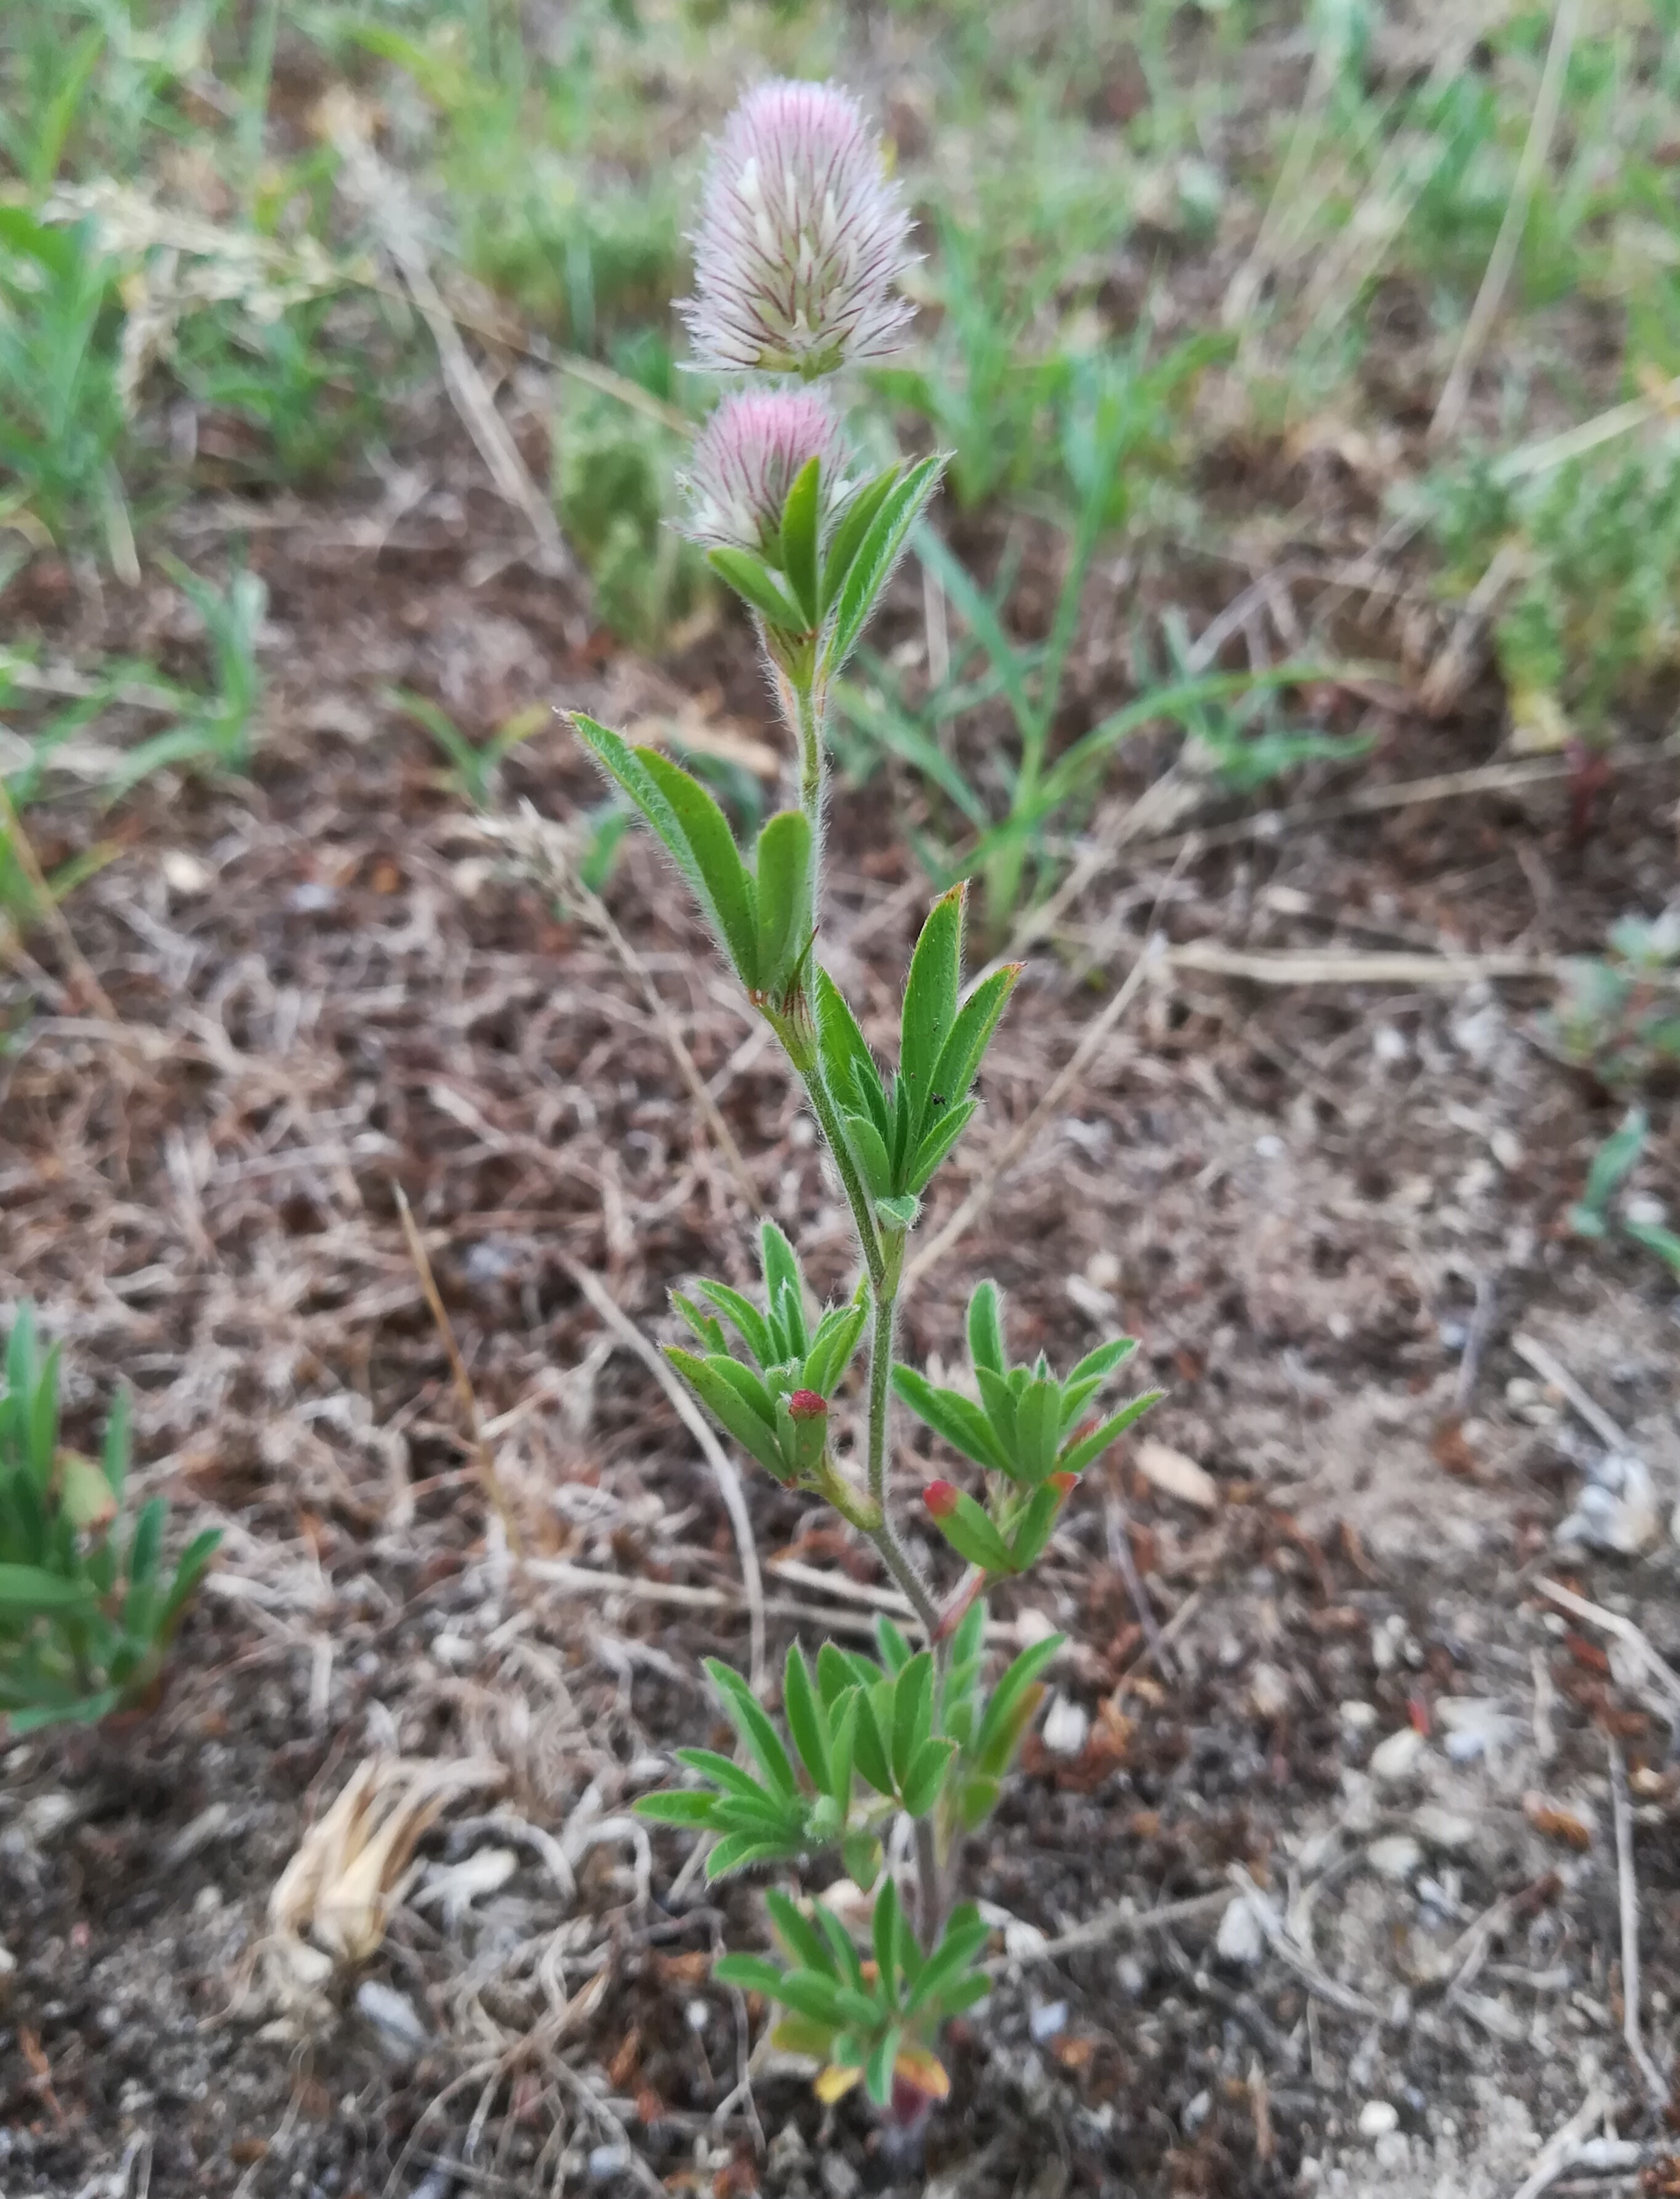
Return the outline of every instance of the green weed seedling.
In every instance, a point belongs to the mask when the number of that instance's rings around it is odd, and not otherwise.
[[[120,1394],[108,1422],[102,1457],[95,1462],[58,1443],[60,1347],[41,1354],[32,1309],[26,1304],[15,1315],[5,1356],[0,1403],[0,1710],[14,1735],[61,1721],[88,1723],[147,1701],[160,1681],[171,1641],[221,1540],[210,1530],[194,1538],[170,1573],[161,1559],[166,1504],[155,1497],[130,1521],[125,1502],[130,1452],[129,1407],[125,1393]]]
[[[1489,455],[1432,477],[1418,493],[1418,504],[1443,554],[1442,590],[1450,597],[1467,596],[1502,574],[1493,640],[1517,736],[1530,747],[1558,747],[1571,738],[1601,746],[1613,739],[1621,722],[1653,705],[1660,680],[1680,663],[1680,451],[1670,448],[1612,462],[1578,460],[1549,475],[1514,480]]]
[[[32,723],[19,705],[24,700],[12,669],[0,662],[0,726],[9,732],[28,723],[26,760],[0,779],[0,915],[21,931],[43,916],[41,883],[53,904],[60,901],[111,860],[117,851],[114,843],[98,843],[56,867],[39,883],[32,850],[23,844],[25,815],[40,800],[54,754],[91,723],[108,705],[118,683],[113,678],[101,682],[92,693],[48,715],[44,723]]]
[[[208,691],[198,695],[182,690],[184,713],[179,723],[131,748],[110,792],[114,799],[153,773],[172,766],[200,767],[238,774],[249,764],[253,733],[265,687],[256,649],[268,598],[265,584],[244,567],[236,569],[225,589],[219,589],[168,555],[160,561],[190,599],[203,626],[210,652],[212,682]]]
[[[1010,636],[1004,618],[1014,573],[1007,563],[991,592],[981,588],[931,524],[919,526],[913,538],[917,554],[955,611],[964,631],[952,650],[949,674],[913,706],[880,659],[870,660],[871,682],[845,684],[837,699],[857,742],[907,762],[956,813],[951,843],[919,842],[919,852],[938,883],[965,869],[983,881],[988,944],[1000,945],[1019,907],[1042,888],[1053,859],[1048,839],[1058,821],[1089,798],[1109,758],[1132,733],[1162,720],[1206,729],[1215,707],[1311,677],[1306,668],[1288,664],[1262,674],[1199,673],[1166,680],[1053,753],[1053,739],[1087,585],[1100,543],[1125,512],[1127,463],[1141,441],[1158,433],[1160,395],[1140,370],[1093,364],[1076,378],[1061,418],[1063,465],[1078,498],[1065,571],[1047,639],[1027,645]],[[940,739],[940,728],[1001,700],[1012,720],[1013,747],[995,748],[989,759],[991,784],[974,785]]]
[[[406,690],[390,690],[383,699],[422,725],[449,761],[451,779],[458,791],[472,806],[481,810],[493,807],[499,790],[500,766],[509,754],[551,720],[551,713],[547,705],[536,704],[517,713],[482,744],[471,743],[435,702]]]
[[[1602,1242],[1617,1231],[1655,1256],[1680,1280],[1680,1236],[1665,1226],[1660,1209],[1646,1212],[1639,1201],[1618,1198],[1644,1152],[1649,1138],[1649,1119],[1643,1107],[1631,1108],[1621,1125],[1604,1141],[1592,1160],[1581,1199],[1568,1210],[1569,1227],[1579,1236]]]
[[[338,299],[322,297],[300,303],[270,319],[227,307],[187,313],[180,324],[169,363],[171,371],[200,408],[236,419],[256,440],[236,463],[236,471],[248,481],[306,486],[321,482],[354,453],[379,439],[386,411],[374,368],[362,347],[348,342],[336,324],[346,309]]]
[[[89,225],[71,229],[44,226],[20,207],[0,204],[0,522],[67,548],[93,539],[102,543],[113,565],[127,575],[134,572],[133,536],[116,458],[125,425],[118,388],[114,315],[110,310],[115,271],[97,253]]]
[[[1612,1090],[1637,1088],[1663,1069],[1680,1065],[1680,906],[1651,920],[1627,915],[1613,926],[1604,958],[1572,958],[1561,965],[1559,1000],[1541,1026],[1545,1042],[1572,1066],[1589,1070]]]
[[[668,409],[668,376],[658,374],[656,361],[639,361],[647,377],[667,386],[647,393],[656,404],[644,410],[627,400],[644,384],[639,380],[622,396],[565,378],[559,388],[554,438],[553,499],[568,539],[580,557],[593,584],[596,616],[609,630],[645,648],[662,645],[672,628],[695,612],[713,586],[699,551],[670,524],[678,504],[677,481],[688,438],[660,411]]]
[[[790,744],[798,796],[743,843],[710,790],[669,756],[576,715],[579,738],[675,865],[749,1004],[769,1025],[804,1094],[842,1188],[856,1240],[855,1283],[820,1307],[795,1245],[773,1222],[760,1230],[757,1291],[703,1279],[674,1300],[690,1336],[668,1356],[702,1406],[776,1484],[824,1501],[872,1546],[903,1600],[907,1624],[882,1621],[873,1658],[828,1642],[787,1652],[776,1718],[745,1677],[716,1659],[707,1669],[738,1747],[678,1751],[687,1783],[639,1799],[640,1815],[705,1839],[708,1876],[753,1869],[777,1877],[765,1900],[777,1957],[731,1953],[715,1977],[776,2006],[775,2044],[811,2058],[825,2103],[860,2087],[884,2117],[915,2130],[950,2089],[940,2049],[943,2024],[987,1993],[986,1927],[971,1904],[948,1900],[960,1835],[983,1829],[1000,1799],[1061,1638],[1034,1642],[989,1681],[987,1584],[1020,1575],[1042,1553],[1086,1472],[1153,1399],[1145,1395],[1105,1415],[1096,1402],[1132,1347],[1117,1339],[1059,1379],[1044,1361],[1011,1366],[996,1286],[976,1289],[968,1328],[977,1395],[934,1386],[895,1356],[906,1249],[930,1184],[974,1117],[984,1057],[1019,972],[1012,966],[965,983],[963,884],[936,901],[905,975],[895,1065],[881,1063],[822,955],[822,859],[831,695],[942,475],[940,456],[857,475],[843,432],[814,384],[892,350],[906,315],[893,294],[909,225],[855,103],[832,87],[773,82],[749,95],[726,126],[705,187],[688,319],[701,365],[744,376],[698,438],[686,481],[691,533],[753,616]],[[901,1526],[892,1470],[895,1394],[983,1476],[977,1494],[942,1479],[924,1490],[924,1519],[960,1570],[939,1590]],[[799,1895],[796,1872],[831,1852],[874,1903],[867,1945],[859,1946],[833,1910]],[[895,1824],[913,1826],[914,1895],[889,1861]],[[856,1393],[861,1425],[855,1450],[835,1440]]]

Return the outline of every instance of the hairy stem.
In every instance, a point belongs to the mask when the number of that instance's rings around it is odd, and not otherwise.
[[[824,1082],[820,1065],[800,1071],[806,1094],[840,1176],[873,1293],[878,1292],[886,1276],[885,1262],[867,1193],[851,1155],[831,1098]]]

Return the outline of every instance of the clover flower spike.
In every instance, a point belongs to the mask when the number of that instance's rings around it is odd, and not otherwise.
[[[758,553],[774,547],[788,493],[810,458],[820,459],[819,531],[822,537],[852,487],[845,471],[849,454],[842,428],[820,397],[805,390],[773,389],[738,393],[723,400],[697,441],[684,482],[689,505],[685,534],[705,547],[732,546]]]
[[[694,238],[697,295],[681,307],[700,366],[720,371],[755,370],[814,378],[847,364],[880,358],[897,348],[911,310],[893,291],[908,263],[909,215],[896,186],[885,175],[879,139],[849,94],[830,85],[778,79],[759,86],[738,103],[714,149]]]

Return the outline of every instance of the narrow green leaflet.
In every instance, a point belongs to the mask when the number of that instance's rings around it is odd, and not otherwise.
[[[752,881],[747,876],[720,809],[704,788],[654,749],[632,749],[619,735],[583,715],[574,713],[569,722],[592,754],[639,811],[678,866],[744,983],[751,984],[756,973],[757,919]]]
[[[816,1693],[802,1653],[796,1642],[789,1648],[785,1669],[784,1709],[790,1732],[805,1768],[820,1792],[830,1791],[831,1777],[827,1718]]]
[[[785,993],[806,952],[810,925],[810,872],[812,845],[810,822],[802,811],[785,811],[773,816],[758,837],[756,891],[758,931],[755,973],[756,989],[771,994]]]
[[[739,976],[750,989],[757,981],[758,925],[755,887],[742,862],[726,819],[711,792],[656,749],[645,748],[637,752],[647,773],[656,782],[685,834],[718,916],[719,924]]]
[[[808,631],[805,616],[785,584],[759,559],[747,551],[731,546],[721,546],[709,551],[707,561],[714,570],[777,631],[798,635]]]
[[[666,1346],[665,1356],[726,1432],[778,1480],[785,1478],[786,1468],[773,1423],[767,1422],[741,1396],[724,1370],[731,1363],[720,1356],[704,1360],[677,1346]]]
[[[943,1094],[936,1085],[935,1072],[955,1020],[960,985],[965,884],[958,884],[937,901],[925,920],[913,955],[903,1001],[899,1076],[910,1097],[912,1141],[919,1133],[932,1098],[941,1104],[962,1098],[966,1091]]]
[[[825,618],[832,608],[840,588],[884,502],[900,480],[901,468],[892,464],[860,488],[850,499],[834,533],[823,561],[821,610]]]
[[[942,455],[935,455],[912,467],[883,499],[850,560],[838,591],[823,656],[823,675],[831,680],[849,658],[901,553],[910,529],[935,493],[946,462]]]
[[[783,570],[788,587],[803,615],[803,629],[814,632],[820,620],[818,534],[820,460],[814,457],[806,463],[787,493],[780,531],[780,545]]]

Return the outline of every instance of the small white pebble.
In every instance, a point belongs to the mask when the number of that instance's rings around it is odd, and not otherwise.
[[[1250,1704],[1255,1714],[1263,1720],[1272,1720],[1280,1717],[1289,1706],[1292,1689],[1288,1676],[1278,1666],[1267,1661],[1254,1665],[1250,1677],[1249,1689]]]
[[[1410,1878],[1420,1866],[1424,1852],[1419,1842],[1409,1835],[1400,1834],[1385,1836],[1373,1842],[1367,1852],[1368,1860],[1379,1875],[1403,1883]]]
[[[1475,1820],[1435,1804],[1425,1804],[1415,1812],[1411,1820],[1415,1832],[1429,1846],[1446,1853],[1458,1853],[1471,1848],[1476,1835]]]
[[[711,2009],[704,2000],[697,1998],[689,2001],[685,2009],[685,2021],[690,2030],[696,2033],[703,2033],[709,2027],[711,2018]]]
[[[1388,2101],[1373,2099],[1365,2103],[1360,2110],[1358,2126],[1360,2135],[1366,2139],[1376,2139],[1397,2129],[1399,2118],[1397,2109]]]
[[[1035,2005],[1030,2012],[1029,2027],[1035,2044],[1043,2044],[1059,2035],[1066,2027],[1068,2018],[1068,2004],[1065,2000]]]
[[[1065,1758],[1077,1757],[1084,1747],[1090,1727],[1089,1715],[1082,1706],[1059,1693],[1044,1718],[1041,1732],[1043,1746],[1050,1753]]]
[[[1286,1151],[1284,1140],[1275,1134],[1267,1133],[1256,1139],[1253,1148],[1257,1156],[1263,1159],[1270,1160],[1280,1158]]]
[[[1216,1939],[1216,1952],[1224,1961],[1245,1966],[1258,1963],[1264,1951],[1264,1935],[1251,1904],[1240,1894],[1229,1903],[1222,1913]]]
[[[1339,1714],[1342,1723],[1350,1731],[1356,1734],[1368,1731],[1376,1723],[1378,1715],[1375,1706],[1368,1700],[1351,1699],[1340,1702]]]
[[[1413,1727],[1404,1726],[1390,1734],[1373,1751],[1368,1767],[1373,1777],[1382,1782],[1397,1782],[1409,1776],[1417,1765],[1426,1747],[1423,1736]]]

